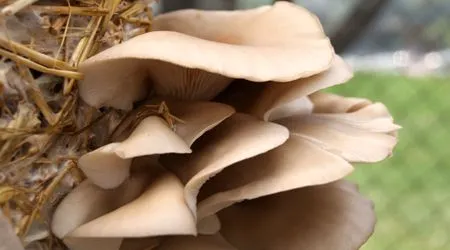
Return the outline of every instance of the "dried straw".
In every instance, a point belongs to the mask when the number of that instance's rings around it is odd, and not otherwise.
[[[102,113],[87,106],[78,100],[76,83],[84,77],[77,69],[80,63],[103,48],[123,42],[124,38],[150,31],[151,27],[152,12],[149,0],[40,0],[0,0],[0,208],[11,223],[24,244],[39,244],[43,247],[49,249],[57,243],[47,226],[47,237],[33,237],[35,242],[28,242],[27,236],[40,234],[32,226],[37,223],[47,225],[49,214],[55,202],[84,178],[75,163],[79,155],[89,150],[90,144],[98,143],[91,138],[96,124],[113,117],[113,112]],[[124,24],[130,25],[135,29],[125,29]]]

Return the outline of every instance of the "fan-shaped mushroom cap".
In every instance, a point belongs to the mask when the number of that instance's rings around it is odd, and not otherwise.
[[[218,213],[222,223],[221,233],[225,239],[238,249],[296,250],[301,249],[327,250],[331,249],[348,250],[358,250],[372,233],[375,225],[375,216],[372,203],[360,195],[354,185],[345,181],[339,181],[334,183],[318,186],[302,188],[237,204]]]
[[[246,79],[256,82],[274,81],[285,82],[314,75],[329,68],[334,55],[334,51],[317,18],[306,10],[292,3],[279,2],[271,6],[266,6],[250,10],[230,11],[218,11],[184,10],[158,16],[154,21],[154,31],[134,38],[104,51],[90,58],[80,65],[80,69],[85,75],[84,81],[80,83],[80,94],[87,103],[97,107],[105,105],[123,109],[131,109],[133,101],[145,97],[146,90],[152,88],[156,95],[177,97],[181,99],[200,100],[207,100],[212,98],[225,88],[233,79]]]
[[[307,116],[294,116],[281,119],[276,121],[288,128],[293,136],[298,136],[315,144],[319,147],[339,156],[350,162],[377,162],[382,160],[391,155],[394,148],[397,143],[395,132],[401,127],[393,123],[393,120],[386,107],[380,103],[373,103],[366,99],[358,98],[348,98],[326,93],[316,93],[311,99],[319,113],[314,113]]]
[[[310,115],[316,107],[311,101],[309,95],[338,84],[345,83],[353,77],[353,73],[349,65],[339,56],[336,54],[330,68],[320,73],[313,76],[299,79],[285,83],[270,82],[266,83],[258,84],[246,81],[236,81],[218,96],[216,100],[233,106],[239,112],[249,113],[266,121],[272,121],[286,117],[298,115]]]
[[[70,237],[143,237],[167,235],[194,235],[197,233],[196,228],[196,223],[193,215],[185,202],[183,192],[183,185],[176,176],[166,171],[161,171],[158,173],[154,173],[149,185],[144,192],[139,197],[123,206],[111,212],[82,225],[70,233]]]
[[[314,106],[309,99],[308,96],[316,92],[329,87],[347,82],[349,80],[353,77],[353,73],[349,65],[340,57],[336,55],[330,68],[322,73],[306,78],[298,79],[288,83],[270,83],[263,89],[261,94],[255,100],[249,112],[262,119],[271,121],[282,118],[302,114],[310,114],[312,111]]]
[[[112,211],[138,197],[148,183],[148,175],[141,174],[133,176],[120,186],[114,189],[105,190],[98,187],[88,180],[86,180],[76,187],[72,192],[68,194],[58,206],[54,213],[52,221],[52,231],[58,238],[63,238],[79,226],[100,216]]]
[[[118,130],[120,135],[117,137],[125,137],[123,141],[108,144],[84,155],[79,160],[79,165],[89,179],[95,184],[103,188],[113,188],[118,186],[128,177],[131,164],[133,158],[141,156],[174,153],[190,153],[190,145],[203,134],[219,124],[234,113],[234,109],[227,105],[219,103],[205,102],[167,101],[171,113],[185,122],[177,124],[175,132],[170,128],[164,120],[156,116],[151,116],[144,119],[131,132],[128,124],[140,114],[136,113],[132,114],[129,119],[123,122]]]
[[[237,163],[227,168],[205,184],[200,195],[201,198],[207,197],[198,204],[198,215],[199,219],[212,215],[223,209],[243,200],[255,199],[262,196],[273,195],[277,193],[307,186],[311,186],[329,183],[340,179],[346,176],[353,171],[353,167],[346,161],[340,157],[326,151],[302,138],[291,135],[288,141],[282,145],[266,153]]]
[[[185,185],[185,198],[187,203],[193,212],[196,213],[197,196],[202,186],[211,178],[233,164],[266,152],[281,145],[288,139],[289,135],[288,130],[282,126],[273,123],[261,121],[251,116],[237,113],[223,122],[194,145],[192,154],[186,155],[169,155],[160,157],[162,165],[174,172],[182,181]]]
[[[153,116],[144,119],[136,128],[130,136],[123,142],[109,144],[82,156],[79,160],[79,166],[92,182],[100,187],[108,189],[117,187],[128,177],[131,164],[133,157],[167,153],[190,153],[191,151],[186,143],[168,127],[164,120],[158,117]]]
[[[7,218],[4,216],[2,211],[0,209],[0,250],[24,250],[24,248],[19,238],[20,237],[17,237],[15,232]]]
[[[123,238],[128,237],[148,237],[164,235],[193,235],[197,233],[195,220],[193,214],[184,201],[183,186],[177,177],[157,165],[141,157],[141,161],[137,161],[137,165],[133,165],[134,172],[129,180],[116,189],[104,190],[86,180],[67,196],[58,207],[53,217],[52,230],[56,236],[63,239],[72,249],[92,249],[96,246],[103,246],[107,249],[118,249]],[[112,241],[106,242],[105,238]]]
[[[74,238],[69,236],[70,233],[81,225],[98,217],[108,213],[131,201],[140,195],[148,182],[148,175],[143,174],[133,176],[120,186],[114,189],[105,190],[98,187],[88,180],[85,181],[76,187],[72,192],[68,194],[58,206],[53,216],[51,228],[53,233],[59,238],[63,240],[71,249],[76,250],[118,249],[122,241],[122,237],[116,238],[105,239],[94,237],[88,239]]]

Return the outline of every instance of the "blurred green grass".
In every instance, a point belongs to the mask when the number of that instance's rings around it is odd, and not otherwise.
[[[450,250],[450,150],[448,146],[450,139],[450,78],[427,77],[419,78],[412,78],[396,75],[368,73],[358,73],[349,83],[332,88],[331,92],[349,96],[365,97],[375,101],[383,102],[390,110],[397,123],[404,128],[399,132],[399,143],[392,158],[378,164],[358,166],[355,172],[350,178],[360,184],[361,191],[374,201],[378,218],[378,222],[374,235],[362,249],[367,250]]]

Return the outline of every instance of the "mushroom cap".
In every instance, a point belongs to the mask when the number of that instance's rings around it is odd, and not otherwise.
[[[6,218],[1,210],[0,211],[0,243],[1,241],[0,249],[4,250],[8,249],[9,250],[23,250],[24,248],[20,240],[16,235],[7,217]]]
[[[154,116],[145,117],[134,129],[130,128],[129,123],[139,115],[139,111],[132,113],[117,130],[119,134],[118,139],[123,134],[124,138],[118,142],[111,143],[99,148],[84,155],[79,159],[79,167],[92,182],[100,187],[107,189],[114,188],[124,182],[129,176],[132,159],[141,156],[175,153],[183,154],[191,152],[190,146],[202,135],[222,122],[234,113],[234,109],[228,105],[210,102],[187,102],[169,101],[168,103],[174,115],[184,121],[184,124],[177,124],[175,132],[170,128],[162,118]]]
[[[373,203],[362,196],[355,185],[346,181],[339,181],[327,184],[297,189],[286,192],[249,201],[231,207],[220,212],[219,217],[222,223],[221,233],[226,240],[238,249],[261,249],[274,250],[283,249],[290,250],[305,249],[324,250],[328,249],[351,250],[360,249],[373,232],[376,220]]]
[[[316,17],[303,8],[291,3],[280,2],[270,6],[265,6],[251,10],[223,11],[184,10],[158,16],[154,21],[154,31],[136,37],[93,56],[80,65],[80,69],[85,75],[84,81],[80,83],[80,94],[87,103],[94,106],[106,105],[124,109],[130,109],[133,101],[143,98],[150,85],[158,96],[170,96],[182,99],[199,100],[209,100],[218,94],[234,79],[245,79],[257,82],[273,81],[278,82],[286,82],[318,74],[331,66],[334,54],[330,41],[325,35],[322,26]]]
[[[85,174],[90,178],[92,182],[100,187],[107,189],[115,188],[125,181],[129,174],[129,170],[132,163],[132,159],[140,156],[153,155],[168,153],[190,153],[191,151],[185,141],[176,134],[166,125],[164,120],[158,117],[152,116],[144,119],[127,139],[122,142],[109,144],[83,155],[79,160],[79,165]]]

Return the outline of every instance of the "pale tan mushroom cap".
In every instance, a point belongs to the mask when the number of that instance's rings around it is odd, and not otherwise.
[[[191,152],[190,146],[202,135],[219,124],[234,113],[234,109],[228,105],[210,102],[185,102],[169,101],[168,103],[172,109],[172,114],[184,121],[184,124],[177,124],[175,133],[163,119],[156,116],[151,116],[142,120],[131,133],[122,132],[127,135],[126,139],[119,142],[113,142],[84,155],[79,159],[78,164],[82,171],[88,176],[92,183],[106,189],[115,188],[125,181],[129,174],[133,158],[143,156],[173,153],[185,154]],[[125,121],[124,125],[129,125]]]
[[[335,55],[330,68],[322,73],[306,78],[301,78],[285,84],[279,84],[271,83],[266,86],[258,98],[255,98],[254,102],[249,111],[249,112],[262,119],[270,121],[299,114],[306,115],[311,113],[314,107],[308,96],[320,90],[336,85],[344,83],[351,79],[353,76],[352,68],[339,56]]]
[[[175,176],[153,163],[148,164],[144,161],[137,164],[143,164],[140,169],[132,174],[130,179],[115,189],[111,190],[101,189],[87,180],[80,185],[62,201],[55,212],[52,223],[52,231],[60,238],[64,239],[65,243],[72,249],[80,250],[89,249],[118,249],[124,237],[140,237],[166,235],[196,235],[196,224],[193,214],[184,201],[183,190],[183,185]]]
[[[318,93],[312,99],[313,103],[318,107],[330,110],[335,110],[341,107],[345,107],[345,113],[315,113],[309,116],[305,116],[301,118],[294,116],[277,120],[277,122],[287,127],[293,135],[298,136],[324,149],[337,155],[350,162],[379,162],[391,155],[394,148],[397,143],[397,137],[394,132],[401,128],[392,122],[393,120],[386,107],[380,103],[372,103],[366,99],[350,98],[343,98],[332,94]],[[329,100],[336,98],[340,98],[339,105],[334,105],[334,103],[319,103],[322,98]]]
[[[317,107],[311,101],[310,95],[324,89],[340,84],[345,83],[353,77],[353,72],[349,65],[339,56],[335,55],[329,69],[310,77],[297,79],[287,83],[281,83],[271,82],[259,84],[255,84],[250,82],[234,82],[229,88],[216,98],[219,101],[234,106],[240,112],[249,113],[265,121],[271,121],[296,115],[308,115],[312,113],[313,109],[317,110]]]
[[[21,241],[17,236],[7,217],[6,218],[1,210],[0,213],[0,250],[24,250],[24,248]]]
[[[331,249],[348,250],[358,250],[373,232],[375,223],[375,215],[372,202],[361,196],[354,185],[344,181],[340,181],[330,184],[299,189],[246,202],[226,209],[219,213],[222,224],[221,234],[237,249],[297,250],[302,249],[327,250]]]
[[[162,154],[169,153],[191,153],[188,145],[168,127],[164,120],[158,117],[153,116],[144,119],[136,128],[133,132],[125,141],[121,142],[108,144],[96,150],[83,155],[79,160],[79,166],[83,171],[91,180],[95,184],[105,189],[114,188],[118,186],[128,177],[129,171],[133,158],[141,156]]]
[[[151,87],[158,96],[168,96],[192,100],[209,100],[218,94],[234,79],[246,79],[256,82],[286,82],[314,75],[329,68],[334,54],[333,49],[320,24],[316,17],[306,10],[292,3],[280,2],[273,5],[250,10],[232,11],[217,11],[185,10],[161,15],[155,18],[153,26],[155,31],[142,35],[106,50],[88,59],[80,65],[80,69],[85,75],[84,81],[80,83],[80,94],[87,103],[97,107],[105,105],[123,109],[130,109],[133,102],[144,97],[147,90]]]

